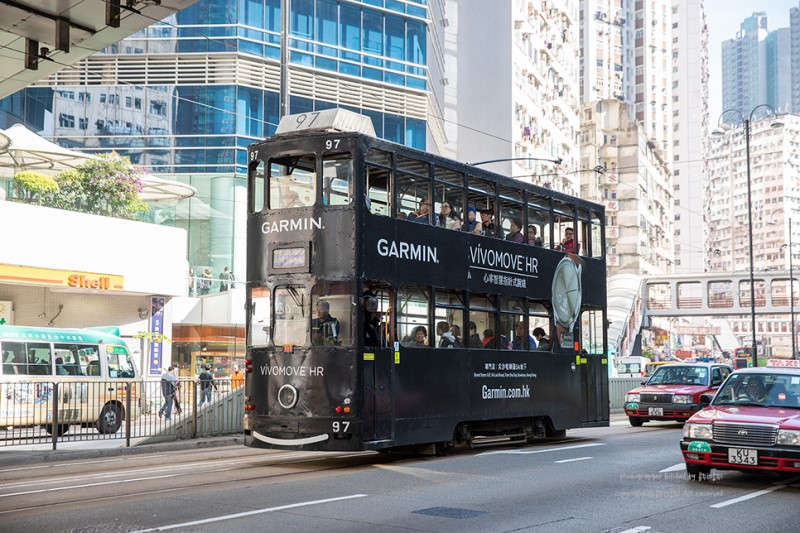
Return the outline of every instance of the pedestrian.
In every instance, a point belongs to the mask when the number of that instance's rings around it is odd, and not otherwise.
[[[212,285],[213,276],[211,268],[208,267],[203,270],[202,278],[199,282],[199,295],[205,295],[209,293]]]
[[[211,404],[212,394],[212,390],[217,392],[218,386],[213,375],[210,371],[212,367],[209,363],[204,366],[204,371],[200,373],[199,378],[200,396],[199,407],[202,407],[207,400]]]
[[[188,292],[190,297],[196,296],[196,279],[195,274],[193,268],[190,267],[189,271],[188,286]]]
[[[234,369],[231,375],[231,389],[235,389],[244,385],[245,376],[243,372],[241,372],[239,365],[235,363]]]
[[[171,419],[171,415],[175,394],[179,386],[178,378],[173,373],[175,369],[174,366],[169,366],[167,371],[162,374],[160,382],[161,391],[164,401],[158,413],[159,418],[163,416],[167,420]]]
[[[225,266],[223,272],[219,275],[220,285],[220,292],[224,292],[231,288],[232,288],[232,283],[234,280],[234,276],[230,271],[228,266]]]

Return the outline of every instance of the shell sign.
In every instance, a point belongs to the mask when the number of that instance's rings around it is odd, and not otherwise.
[[[0,264],[0,283],[5,283],[59,287],[66,287],[78,289],[106,291],[119,291],[123,290],[124,277],[118,275],[71,271]]]

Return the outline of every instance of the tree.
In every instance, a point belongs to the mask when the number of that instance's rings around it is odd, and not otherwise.
[[[134,219],[147,210],[147,204],[139,197],[142,187],[141,179],[144,173],[132,164],[128,157],[122,157],[113,152],[109,154],[103,154],[82,164],[75,169],[63,172],[55,177],[59,190],[49,198],[53,207],[81,212],[127,219]]]
[[[43,205],[43,203],[47,203],[47,199],[58,193],[60,187],[53,178],[48,176],[29,171],[22,171],[14,175],[13,180],[16,196],[24,202],[36,205]]]

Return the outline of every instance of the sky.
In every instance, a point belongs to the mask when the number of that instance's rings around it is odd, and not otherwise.
[[[713,126],[717,121],[722,111],[721,68],[721,43],[736,36],[742,21],[756,11],[766,12],[769,32],[780,28],[789,27],[789,8],[800,6],[800,0],[704,0],[707,22],[709,29],[709,41],[708,45],[709,57],[709,123]]]

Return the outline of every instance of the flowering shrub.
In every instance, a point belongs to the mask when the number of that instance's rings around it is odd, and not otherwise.
[[[51,196],[51,206],[63,209],[127,219],[135,219],[141,213],[147,210],[147,204],[138,196],[142,189],[141,179],[143,172],[132,164],[128,157],[122,157],[115,153],[101,155],[84,163],[73,170],[63,172],[55,178],[59,188],[58,192]]]
[[[13,179],[16,196],[24,202],[34,204],[42,204],[48,198],[57,193],[59,189],[57,182],[51,177],[29,171],[22,171],[14,175]]]

